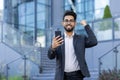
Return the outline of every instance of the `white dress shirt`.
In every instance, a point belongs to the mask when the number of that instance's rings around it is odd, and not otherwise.
[[[66,72],[70,72],[80,70],[77,59],[76,58],[76,57],[73,44],[73,40],[74,32],[73,32],[72,36],[69,36],[65,33],[64,32],[65,38],[65,67],[64,71]]]

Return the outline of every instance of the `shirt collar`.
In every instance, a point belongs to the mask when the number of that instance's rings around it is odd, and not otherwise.
[[[73,32],[74,33],[70,36],[67,35],[65,31],[64,33],[65,37],[73,37],[75,33]]]

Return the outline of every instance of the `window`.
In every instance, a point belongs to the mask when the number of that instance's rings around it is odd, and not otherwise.
[[[94,23],[94,31],[98,40],[98,41],[111,40],[113,39],[112,33],[113,35],[112,28],[112,20],[110,19],[106,19],[108,20],[103,20],[95,22]]]
[[[114,35],[115,39],[120,39],[120,18],[119,17],[115,19],[114,22]]]

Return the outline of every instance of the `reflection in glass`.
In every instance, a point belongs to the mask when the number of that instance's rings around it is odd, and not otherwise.
[[[114,33],[115,39],[120,39],[120,18],[116,18],[114,22]]]
[[[94,31],[96,34],[96,38],[97,36],[98,41],[108,40],[112,40],[113,36],[112,38],[112,24],[113,24],[111,19],[106,19],[104,20],[98,21],[94,23]]]

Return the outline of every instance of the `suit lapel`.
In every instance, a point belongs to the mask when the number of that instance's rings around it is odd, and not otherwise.
[[[63,43],[61,46],[62,51],[61,49],[62,52],[62,58],[63,68],[64,70],[65,62],[65,42],[63,42]],[[64,41],[64,36],[63,35],[63,39]]]
[[[78,35],[74,34],[73,41],[74,51],[76,48],[77,40],[77,36]]]

